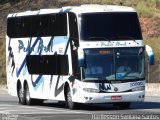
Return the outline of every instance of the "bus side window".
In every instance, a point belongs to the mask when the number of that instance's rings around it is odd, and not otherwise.
[[[49,16],[49,18],[48,25],[49,23],[48,28],[48,34],[52,36],[56,35],[55,34],[56,22],[56,16],[57,15],[53,14]]]
[[[66,13],[61,13],[63,14],[56,14],[56,25],[55,32],[55,36],[67,36],[67,17]]]
[[[7,34],[9,37],[13,37],[14,35],[13,29],[15,28],[15,24],[14,23],[16,22],[14,18],[8,18],[7,21]]]
[[[22,35],[21,33],[22,36],[20,37],[30,37],[31,35],[31,26],[30,28],[32,19],[31,17],[22,17],[21,22]]]
[[[31,30],[31,35],[32,37],[36,37],[40,36],[40,23],[41,25],[40,20],[40,16],[32,16],[32,25],[29,27],[33,28]]]
[[[7,28],[8,26],[7,31],[7,35],[12,38],[15,38],[20,36],[21,34],[21,17],[16,17],[12,18],[8,18],[7,23]]]
[[[69,71],[68,56],[69,55],[27,55],[26,58],[26,63],[28,70],[30,74],[34,74],[49,75],[68,75]]]
[[[18,17],[8,18],[7,23],[7,35],[12,38],[30,37],[35,37],[42,36],[40,37],[51,36],[67,36],[67,17],[66,13],[57,13],[59,14],[55,14],[37,15],[28,16]]]
[[[43,36],[49,36],[49,28],[48,30],[49,26],[49,15],[41,15],[40,18],[40,24],[39,22],[40,26],[40,35]]]
[[[74,45],[76,46],[80,46],[79,45],[78,37],[79,39],[78,34],[78,27],[76,15],[73,13],[69,13],[69,21],[70,35],[71,39],[74,41]]]

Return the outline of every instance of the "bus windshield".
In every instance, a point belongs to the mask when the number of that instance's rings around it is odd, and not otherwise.
[[[145,75],[144,66],[144,48],[120,48],[104,49],[98,48],[100,49],[86,49],[84,50],[85,56],[85,66],[83,69],[83,74],[84,80],[135,80],[144,79]]]
[[[85,13],[81,14],[80,18],[81,22],[80,29],[80,39],[85,41],[104,40],[133,40],[142,39],[142,36],[139,22],[138,17],[136,12],[108,12],[106,13]]]

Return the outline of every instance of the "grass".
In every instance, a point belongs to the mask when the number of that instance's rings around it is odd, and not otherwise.
[[[159,16],[160,18],[160,1],[158,0],[139,0],[139,1],[136,6],[136,8],[139,14],[141,15],[150,17],[155,16]]]

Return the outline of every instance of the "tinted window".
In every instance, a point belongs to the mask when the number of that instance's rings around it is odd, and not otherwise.
[[[59,34],[63,35],[67,35],[67,19],[66,14],[57,14],[56,17],[56,28],[55,32],[57,32],[54,34],[58,36]],[[54,29],[54,28],[53,27],[53,29]]]
[[[20,35],[21,33],[21,19],[16,17],[17,18],[9,18],[7,22],[7,34],[11,37],[15,37]],[[8,27],[9,27],[9,28],[8,29]]]
[[[32,21],[32,23],[30,27],[31,27],[30,31],[31,29],[31,36],[36,36],[34,37],[40,36],[40,32],[41,20],[41,18],[40,20],[41,16],[33,16],[32,19],[31,23]]]
[[[48,36],[66,36],[67,34],[67,19],[66,14],[47,14],[49,15],[44,15],[30,16],[26,16],[18,17],[8,18],[7,23],[7,35],[12,38],[27,37],[35,37],[39,36],[43,37]]]
[[[31,31],[32,27],[27,27],[30,26],[31,26],[32,17],[21,17],[21,21],[22,21],[21,25],[22,35],[21,33],[22,37],[29,36],[31,35]],[[15,32],[13,31],[12,31],[13,33]],[[16,35],[19,36],[21,35]]]
[[[80,33],[82,41],[83,40],[96,40],[100,39],[100,40],[104,39],[115,40],[119,40],[137,39],[142,39],[141,31],[138,19],[137,13],[133,12],[112,12],[110,13],[85,13],[81,15],[81,33]]]
[[[26,62],[28,70],[30,74],[34,74],[49,75],[68,75],[69,69],[68,60],[68,56],[66,55],[40,55],[42,56],[38,55],[27,55],[26,60],[28,62]]]

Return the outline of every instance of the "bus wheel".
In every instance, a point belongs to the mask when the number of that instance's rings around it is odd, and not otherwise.
[[[25,85],[25,89],[24,93],[25,91],[25,96],[26,104],[28,105],[32,105],[33,104],[33,100],[34,99],[30,98],[30,94],[28,84]]]
[[[69,87],[68,86],[66,97],[66,107],[70,109],[74,109],[75,108],[75,104],[72,100],[71,92]]]
[[[25,96],[23,90],[21,86],[19,86],[18,91],[18,95],[19,103],[23,105],[25,105]]]

